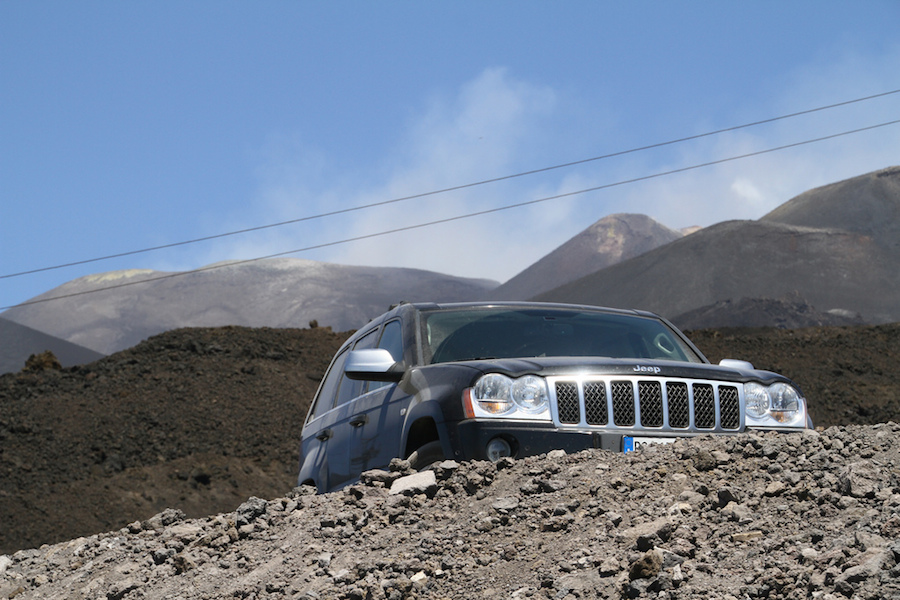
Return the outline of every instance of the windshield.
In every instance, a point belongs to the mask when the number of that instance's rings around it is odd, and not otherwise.
[[[426,362],[437,363],[478,359],[580,356],[644,359],[662,359],[692,362],[703,362],[665,323],[655,318],[577,309],[501,307],[468,308],[423,311],[423,335]]]

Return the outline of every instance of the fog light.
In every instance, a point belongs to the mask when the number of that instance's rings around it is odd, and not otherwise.
[[[502,458],[511,456],[511,448],[508,442],[504,438],[497,437],[489,441],[486,447],[486,454],[488,459],[493,462],[497,462]]]

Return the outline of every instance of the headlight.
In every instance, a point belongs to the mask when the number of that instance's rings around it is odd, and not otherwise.
[[[549,394],[546,381],[541,377],[530,375],[515,379],[499,374],[494,373],[485,375],[478,379],[473,387],[466,390],[463,395],[464,406],[467,417],[471,418],[482,417],[496,417],[537,420],[549,420]]]
[[[806,411],[805,402],[797,389],[786,383],[780,382],[767,386],[752,382],[744,384],[745,409],[748,425],[755,426],[775,426],[806,427]]]
[[[491,414],[497,415],[509,412],[513,407],[510,391],[512,380],[505,376],[498,374],[489,374],[480,378],[475,385],[472,392],[472,398],[478,407]]]
[[[533,375],[529,375],[515,380],[512,385],[510,390],[512,398],[518,409],[531,414],[542,412],[548,408],[549,401],[546,381],[542,378]]]
[[[744,385],[746,413],[753,418],[763,418],[769,409],[769,397],[765,387],[757,383],[748,383]]]
[[[784,383],[776,383],[769,388],[771,398],[770,413],[778,422],[783,423],[790,422],[800,411],[800,404],[801,404],[799,392],[793,387]]]

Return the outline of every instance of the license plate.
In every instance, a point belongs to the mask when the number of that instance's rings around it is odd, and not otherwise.
[[[656,437],[643,437],[623,436],[623,452],[629,452],[639,450],[643,447],[655,444],[669,444],[674,442],[676,438]]]

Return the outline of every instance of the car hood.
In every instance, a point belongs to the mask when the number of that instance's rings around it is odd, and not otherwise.
[[[460,366],[464,365],[481,372],[497,372],[513,377],[529,374],[545,376],[599,375],[652,376],[692,379],[704,379],[745,382],[749,381],[772,382],[777,380],[788,382],[787,378],[772,372],[754,369],[742,369],[711,364],[649,359],[617,359],[601,357],[536,357],[516,359],[483,359],[453,363]]]

